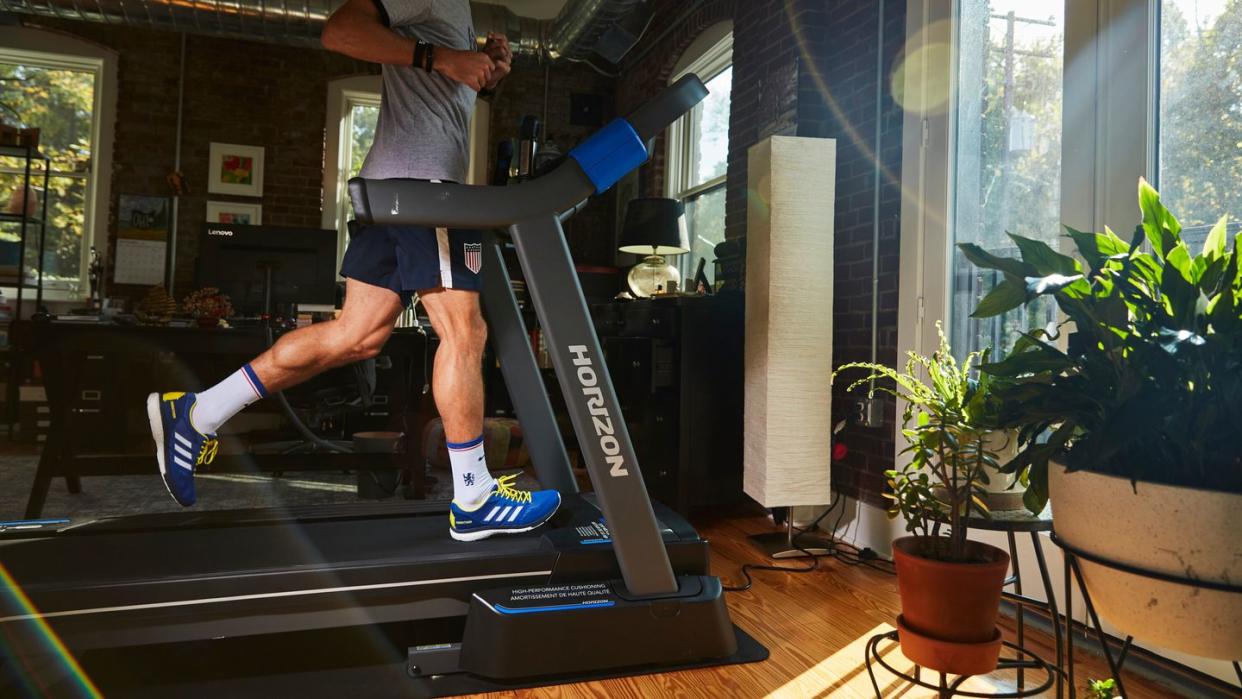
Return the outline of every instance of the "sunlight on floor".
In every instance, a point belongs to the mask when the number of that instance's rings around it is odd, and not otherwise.
[[[869,639],[875,635],[895,630],[890,624],[881,623],[766,696],[784,699],[793,697],[821,699],[836,698],[873,699],[875,695],[864,661],[865,648]],[[935,691],[911,685],[904,680],[893,675],[878,665],[872,665],[883,696],[887,698],[921,699],[938,695]],[[882,642],[879,647],[879,652],[889,664],[905,672],[913,672],[914,665],[903,656],[896,642]],[[976,677],[963,684],[961,688],[976,691],[997,691],[1008,684],[988,677]],[[935,674],[926,671],[923,675],[925,681],[935,682]]]

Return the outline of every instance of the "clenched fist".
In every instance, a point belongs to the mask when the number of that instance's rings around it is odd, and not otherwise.
[[[492,79],[495,68],[494,60],[485,53],[480,52],[437,47],[435,51],[434,69],[450,79],[461,83],[476,91],[486,88]]]

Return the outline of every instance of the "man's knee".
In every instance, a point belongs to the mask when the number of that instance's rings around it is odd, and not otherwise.
[[[445,327],[437,329],[443,346],[450,351],[471,354],[481,354],[485,347],[488,335],[487,325],[478,310],[469,314],[463,314],[447,323],[442,323]]]
[[[381,353],[386,343],[389,333],[387,329],[367,331],[349,327],[338,321],[331,321],[333,325],[330,335],[321,346],[321,354],[325,364],[336,366],[374,358]]]
[[[388,336],[387,332],[374,331],[360,336],[351,337],[346,341],[341,363],[362,361],[376,357],[382,352]]]

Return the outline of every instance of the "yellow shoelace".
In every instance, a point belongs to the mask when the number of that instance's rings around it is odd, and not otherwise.
[[[196,465],[208,465],[212,463],[216,455],[218,447],[218,440],[214,439],[206,439],[201,447],[197,460]]]
[[[521,503],[531,502],[532,496],[530,492],[519,490],[512,486],[518,474],[513,474],[501,477],[497,481],[498,494],[502,497]]]

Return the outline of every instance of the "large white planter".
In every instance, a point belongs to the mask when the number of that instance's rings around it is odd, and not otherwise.
[[[1026,489],[1018,483],[1016,474],[1004,474],[985,465],[985,470],[990,482],[983,486],[983,498],[990,511],[996,512],[1025,510],[1023,498]],[[988,434],[985,443],[987,449],[996,455],[998,463],[1003,465],[1015,457],[1018,451],[1017,436],[1016,431],[996,431]]]
[[[1242,584],[1242,537],[1238,534],[1242,513],[1242,495],[1142,482],[1132,484],[1128,479],[1082,471],[1068,473],[1061,465],[1049,464],[1049,487],[1057,536],[1075,548],[1136,567],[1193,579]],[[1199,656],[1229,660],[1242,659],[1242,594],[1198,588],[1123,572],[1079,558],[1084,580],[1098,614],[1123,632],[1150,643]]]

